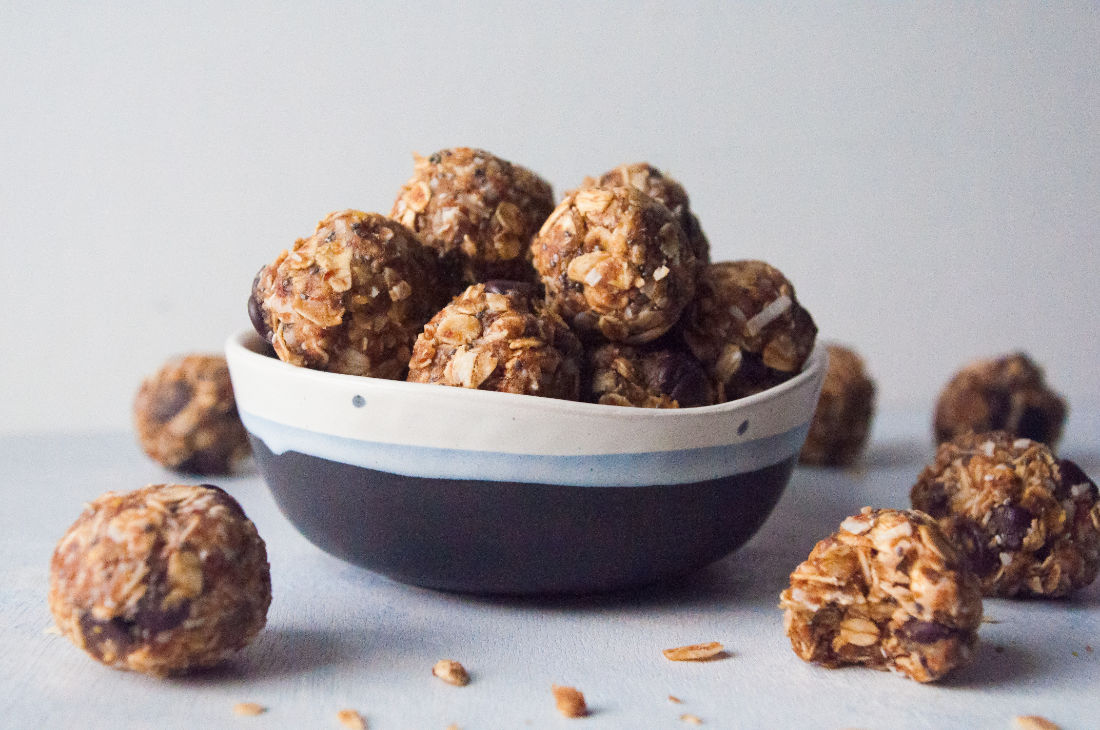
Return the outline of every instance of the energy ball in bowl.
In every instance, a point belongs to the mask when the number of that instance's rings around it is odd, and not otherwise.
[[[340,373],[392,379],[403,378],[413,342],[424,323],[444,303],[447,292],[434,257],[406,226],[377,214],[346,210],[335,212],[320,221],[314,234],[297,242],[258,273],[249,302],[250,317],[259,334],[269,341],[280,359],[294,365]]]
[[[910,494],[912,505],[937,519],[945,534],[957,547],[981,581],[983,592],[991,596],[1062,596],[1092,583],[1100,569],[1100,504],[1096,485],[1071,461],[1057,459],[1046,445],[1002,432],[979,434],[968,433],[940,445],[934,463],[924,468]]]
[[[61,632],[96,660],[113,667],[161,676],[219,664],[249,643],[264,626],[271,597],[271,584],[265,544],[234,498],[215,486],[167,484],[150,486],[128,493],[107,492],[88,505],[55,547],[50,566],[49,606]]]
[[[532,245],[535,266],[543,280],[547,299],[580,336],[601,335],[609,341],[640,345],[657,339],[672,327],[695,293],[696,259],[678,222],[664,205],[632,187],[610,189],[584,188],[567,195],[543,226]]]
[[[590,391],[588,400],[605,405],[662,408],[691,407],[709,405],[714,402],[713,391],[709,379],[699,363],[689,354],[681,350],[666,348],[640,348],[614,343],[607,343],[589,352]]]
[[[979,432],[1003,430],[1019,437],[1033,439],[1055,448],[1060,437],[1067,412],[1066,402],[1046,385],[1042,370],[1023,352],[973,362],[955,374],[939,396],[934,415],[934,428],[937,441],[946,442],[968,431]]]
[[[710,264],[701,271],[696,298],[684,314],[679,330],[688,347],[702,363],[716,383],[719,400],[730,400],[759,392],[788,379],[799,372],[813,348],[818,330],[811,316],[798,302],[793,286],[778,269],[762,261],[741,260]]]
[[[874,411],[875,385],[867,373],[862,358],[851,349],[831,342],[827,347],[829,362],[823,386],[806,441],[800,455],[800,461],[805,464],[829,466],[843,466],[853,464],[866,446]]]
[[[606,172],[598,178],[585,178],[581,187],[596,187],[608,189],[616,187],[632,187],[648,195],[664,205],[669,209],[680,224],[699,265],[704,265],[710,261],[709,256],[710,246],[697,218],[691,211],[689,197],[681,184],[647,162],[622,165]]]
[[[143,381],[138,391],[133,407],[134,424],[138,441],[145,453],[160,464],[179,471],[197,474],[227,474],[233,471],[235,465],[247,458],[250,452],[247,435],[238,414],[226,360],[220,355],[192,354],[168,361],[154,374]]]
[[[891,670],[920,682],[935,681],[970,660],[982,614],[982,601],[977,580],[931,518],[917,511],[876,510],[869,508],[844,520],[836,533],[817,543],[806,560],[791,574],[790,587],[781,594],[785,628],[795,653],[804,660],[832,668],[844,665],[862,665],[881,670]]]
[[[471,285],[431,319],[417,338],[409,365],[408,381],[574,400],[579,399],[582,350],[579,341],[556,313],[532,301],[534,287],[531,283],[494,280],[486,283]]]
[[[552,187],[533,172],[479,149],[461,147],[439,151],[428,158],[416,156],[414,174],[401,189],[390,215],[409,227],[438,255],[446,270],[459,287],[491,279],[534,280],[529,257],[530,241],[554,207]]]

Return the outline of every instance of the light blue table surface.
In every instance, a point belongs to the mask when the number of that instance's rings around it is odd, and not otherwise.
[[[266,628],[229,666],[185,679],[159,680],[101,667],[55,633],[46,602],[49,558],[54,545],[87,501],[107,490],[122,491],[178,478],[147,460],[126,433],[0,437],[0,551],[6,568],[0,590],[0,728],[341,728],[335,714],[344,707],[360,710],[372,730],[463,728],[679,728],[686,712],[715,728],[1010,728],[1015,715],[1042,715],[1066,728],[1100,728],[1100,582],[1064,601],[987,600],[976,661],[937,685],[921,685],[892,674],[860,669],[826,670],[804,663],[791,652],[776,605],[789,573],[821,538],[863,505],[906,507],[908,488],[932,452],[927,417],[895,412],[878,416],[865,465],[847,472],[799,467],[772,517],[749,545],[718,563],[676,583],[627,594],[582,598],[509,600],[444,594],[399,584],[343,563],[310,545],[282,516],[256,473],[215,481],[239,499],[267,542],[275,593]],[[1100,477],[1100,420],[1093,409],[1073,412],[1061,450],[1095,478]],[[663,648],[708,641],[725,643],[729,657],[707,663],[672,663],[660,654]],[[582,720],[567,720],[555,711],[550,684],[574,685],[583,691],[593,714]],[[469,670],[473,681],[460,689],[432,677],[431,666],[440,658],[459,659]],[[269,708],[259,717],[237,717],[232,706],[249,700]]]

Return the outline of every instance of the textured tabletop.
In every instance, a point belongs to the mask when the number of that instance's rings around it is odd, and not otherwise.
[[[238,498],[268,544],[274,594],[266,630],[228,666],[183,679],[159,680],[101,667],[54,632],[46,601],[48,562],[54,544],[88,501],[106,490],[122,491],[178,478],[147,461],[127,434],[29,436],[0,438],[0,481],[5,507],[0,513],[0,550],[7,568],[0,586],[0,727],[175,728],[341,728],[336,712],[347,707],[360,711],[373,730],[463,728],[674,728],[688,726],[681,716],[689,713],[714,728],[1010,728],[1015,715],[1042,715],[1066,728],[1100,727],[1100,634],[1100,582],[1064,601],[988,600],[974,664],[936,685],[921,685],[892,674],[860,669],[826,670],[802,662],[791,652],[776,605],[789,573],[817,541],[863,505],[906,507],[908,488],[932,451],[926,417],[887,413],[879,418],[865,466],[844,472],[800,467],[770,520],[744,549],[685,580],[636,592],[587,598],[503,599],[443,594],[395,583],[329,557],[300,537],[278,511],[261,479],[253,473],[216,482]],[[1094,480],[1100,476],[1100,419],[1081,408],[1070,419],[1061,455],[1078,461]],[[663,648],[712,641],[723,642],[729,656],[704,663],[672,663],[660,654]],[[573,685],[585,693],[592,715],[580,721],[563,718],[555,709],[550,684]],[[452,687],[431,676],[432,665],[441,658],[459,659],[471,673],[468,687]],[[256,702],[268,709],[258,717],[237,716],[232,709],[239,702]]]

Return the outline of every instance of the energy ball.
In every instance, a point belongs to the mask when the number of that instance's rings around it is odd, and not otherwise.
[[[785,627],[795,653],[806,661],[833,668],[845,665],[859,665],[896,672],[922,683],[936,680],[970,660],[982,614],[982,601],[978,582],[930,516],[915,511],[873,510],[867,506],[860,514],[845,519],[836,533],[817,543],[807,559],[791,573],[790,586],[780,595]]]
[[[225,358],[219,355],[191,354],[168,361],[153,375],[143,380],[133,404],[133,417],[138,442],[147,455],[166,467],[183,472],[198,474],[229,474],[235,465],[248,457],[250,450],[246,432],[239,417]]]
[[[401,189],[390,215],[417,233],[428,247],[436,252],[449,275],[455,279],[459,287],[492,279],[533,280],[529,250],[531,240],[554,207],[552,187],[533,172],[479,149],[461,147],[438,152],[426,158],[416,155],[414,173]]]
[[[659,408],[695,407],[713,404],[713,392],[708,378],[702,367],[690,354],[674,349],[645,349],[609,342],[589,352],[590,382],[589,401],[607,405]]]
[[[689,197],[681,184],[648,163],[643,162],[618,166],[597,178],[586,177],[581,187],[597,187],[607,189],[618,187],[632,187],[648,195],[667,207],[680,224],[699,265],[704,265],[710,262],[709,256],[710,246],[697,218],[691,211]]]
[[[828,365],[820,397],[813,416],[807,438],[800,455],[800,461],[805,464],[828,466],[843,466],[853,464],[866,446],[874,410],[876,388],[866,371],[861,357],[852,350],[836,343],[829,343],[827,347]]]
[[[547,299],[579,335],[601,335],[609,341],[638,345],[655,340],[670,329],[695,294],[696,259],[678,222],[664,205],[634,188],[621,187],[612,189],[584,188],[568,194],[546,221],[532,245],[535,266],[544,284]]]
[[[742,260],[710,264],[702,270],[695,299],[684,315],[679,328],[684,341],[715,381],[720,401],[726,401],[763,391],[798,374],[814,346],[817,330],[811,315],[798,303],[793,286],[778,269],[762,261]]]
[[[1020,437],[1032,439],[1056,447],[1068,411],[1065,401],[1045,384],[1042,370],[1023,352],[1006,356],[973,362],[954,375],[939,396],[934,415],[934,429],[937,440],[942,443],[969,431],[978,433],[997,430],[1003,430]]]
[[[580,366],[583,355],[580,342],[555,312],[532,301],[534,287],[531,283],[494,280],[486,283],[471,285],[431,319],[417,338],[409,365],[408,381],[576,400],[580,393]]]
[[[434,257],[407,227],[380,215],[352,210],[333,212],[319,222],[313,236],[299,240],[258,273],[249,302],[250,316],[259,333],[271,343],[279,359],[294,365],[338,373],[396,379],[404,377],[413,341],[428,318],[446,301],[447,292]]]
[[[89,504],[58,543],[51,559],[49,604],[56,623],[63,634],[98,661],[109,666],[159,676],[176,674],[221,663],[249,643],[265,624],[271,597],[271,582],[265,544],[234,498],[219,488],[209,485],[161,484],[126,493],[107,492]]]
[[[980,580],[985,596],[1062,596],[1092,583],[1100,568],[1100,502],[1096,485],[1071,461],[1057,459],[1046,445],[1002,432],[965,434],[939,446],[934,463],[923,469],[910,493],[912,505],[934,517]]]

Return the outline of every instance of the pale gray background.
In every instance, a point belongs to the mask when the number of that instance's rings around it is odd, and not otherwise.
[[[594,3],[430,5],[208,3],[96,4],[0,3],[0,232],[5,309],[0,332],[0,432],[126,428],[136,385],[170,354],[219,348],[228,334],[247,325],[244,304],[253,273],[333,208],[354,207],[385,212],[412,167],[410,154],[456,145],[480,146],[541,172],[560,191],[621,162],[648,159],[684,182],[718,258],[764,258],[786,272],[827,338],[849,341],[865,354],[886,406],[927,409],[950,372],[971,358],[1025,347],[1033,352],[1082,417],[1088,404],[1100,403],[1100,306],[1094,285],[1100,265],[1100,6],[1090,2],[1061,5],[759,5]]]

